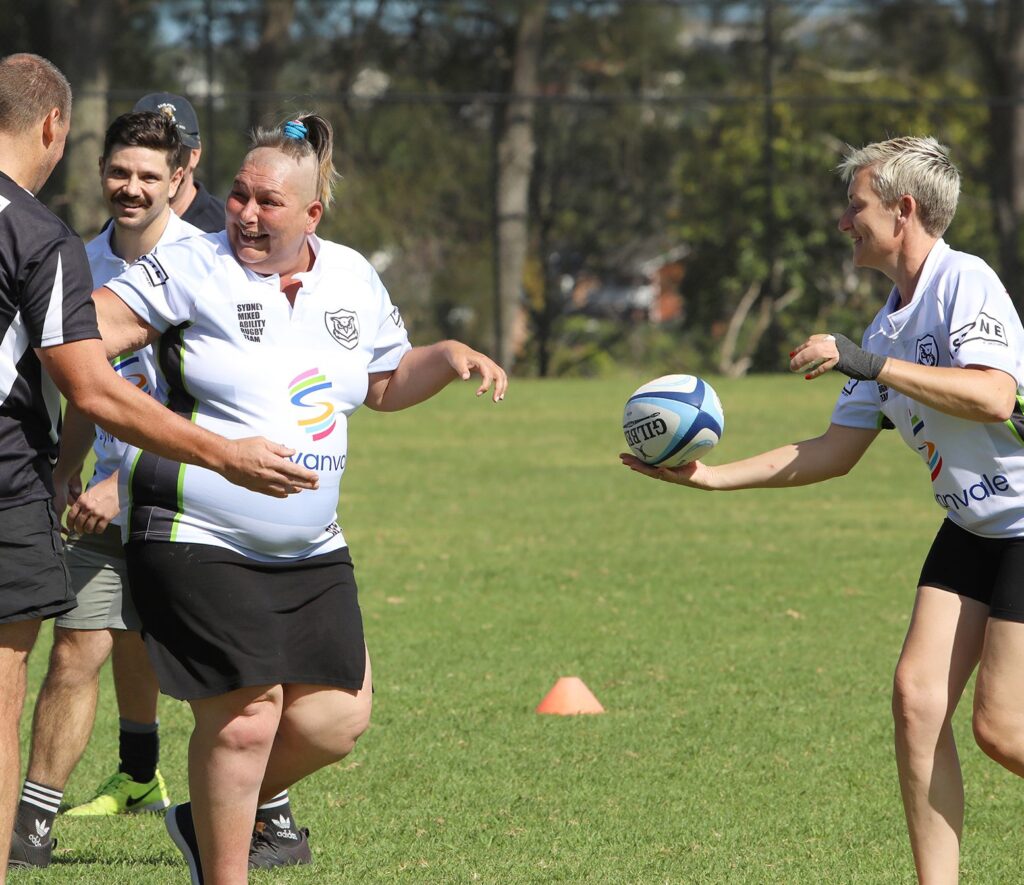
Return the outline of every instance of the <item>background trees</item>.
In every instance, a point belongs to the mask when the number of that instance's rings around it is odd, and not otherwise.
[[[454,334],[502,355],[522,373],[596,372],[625,361],[658,370],[777,370],[794,338],[812,327],[856,331],[876,309],[885,287],[879,276],[851,272],[848,246],[834,227],[846,194],[832,172],[844,143],[861,144],[897,133],[934,134],[950,147],[965,176],[961,207],[949,237],[954,246],[982,254],[997,268],[1014,297],[1024,291],[1021,214],[1024,209],[1024,0],[864,0],[758,0],[749,3],[688,0],[123,0],[0,0],[0,51],[34,50],[63,66],[76,88],[75,123],[67,160],[44,197],[87,237],[103,222],[94,170],[102,128],[146,90],[173,90],[190,96],[204,125],[204,182],[223,193],[242,153],[247,128],[313,107],[335,124],[344,183],[323,232],[372,256],[419,339]]]

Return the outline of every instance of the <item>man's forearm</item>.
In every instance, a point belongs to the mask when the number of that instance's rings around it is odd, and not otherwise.
[[[227,440],[197,426],[175,414],[117,374],[106,360],[102,342],[98,338],[69,343],[40,352],[46,368],[68,400],[87,420],[99,425],[119,439],[167,458],[221,471],[225,465]],[[78,446],[82,445],[79,439],[71,442]]]
[[[226,462],[225,439],[196,425],[172,412],[112,371],[101,383],[88,390],[71,394],[70,400],[86,417],[106,430],[118,439],[169,459],[222,471]]]
[[[36,350],[41,362],[61,392],[89,418],[119,439],[169,459],[212,469],[237,485],[276,497],[283,497],[301,490],[318,488],[318,475],[288,460],[294,451],[260,436],[230,440],[203,429],[175,414],[116,374],[104,356],[104,347],[100,339],[87,339]]]

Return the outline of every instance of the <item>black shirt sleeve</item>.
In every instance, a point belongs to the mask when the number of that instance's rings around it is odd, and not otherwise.
[[[21,309],[32,348],[54,346],[73,341],[99,337],[95,308],[92,298],[92,278],[83,243],[77,236],[70,235],[47,242],[25,265]]]

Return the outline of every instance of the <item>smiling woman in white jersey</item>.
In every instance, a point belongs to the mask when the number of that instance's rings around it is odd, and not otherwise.
[[[946,515],[922,569],[913,615],[895,674],[893,697],[897,759],[903,802],[920,883],[956,882],[965,798],[950,719],[976,666],[973,729],[981,749],[1009,770],[1024,776],[1024,694],[1019,689],[1024,663],[1024,420],[1020,404],[1024,381],[1024,332],[1014,306],[995,273],[979,258],[952,250],[941,238],[954,216],[959,194],[959,173],[935,139],[904,137],[850,150],[840,168],[849,184],[849,204],[838,225],[853,241],[855,265],[880,270],[895,284],[885,304],[863,336],[861,348],[841,334],[814,334],[791,354],[791,370],[813,380],[834,369],[850,377],[834,409],[831,423],[824,435],[733,463],[708,467],[697,462],[678,468],[651,468],[624,454],[624,464],[645,475],[701,489],[720,490],[807,485],[847,473],[860,459],[881,429],[897,429],[908,446],[920,454],[932,483],[934,498]]]
[[[429,398],[455,378],[481,375],[478,395],[492,389],[495,402],[505,396],[505,373],[487,357],[455,341],[412,349],[399,312],[371,266],[358,253],[314,235],[334,184],[331,126],[318,115],[305,115],[272,131],[258,131],[227,198],[227,231],[161,247],[95,293],[102,334],[126,350],[155,340],[172,410],[225,435],[250,436],[257,427],[292,447],[297,464],[317,464],[320,488],[268,507],[253,494],[237,494],[213,473],[130,449],[122,466],[129,571],[145,636],[163,691],[189,701],[196,717],[190,750],[191,804],[168,810],[167,827],[189,863],[194,882],[243,883],[257,804],[348,753],[368,723],[371,703],[370,671],[346,540],[335,517],[340,483],[346,464],[348,417],[363,403],[380,410],[399,410]]]

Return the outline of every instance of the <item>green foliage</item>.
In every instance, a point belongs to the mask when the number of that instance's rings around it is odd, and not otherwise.
[[[697,373],[709,371],[713,366],[710,349],[703,337],[689,334],[675,325],[656,325],[644,323],[625,324],[617,320],[571,315],[559,326],[559,345],[549,370],[549,377],[620,377],[627,372],[640,377],[682,372]],[[536,338],[526,341],[523,361],[530,366],[535,360]]]
[[[711,105],[687,132],[674,177],[686,209],[678,226],[680,238],[693,248],[685,285],[689,322],[709,330],[728,316],[750,285],[766,285],[773,296],[793,292],[797,299],[774,321],[771,336],[757,352],[754,369],[777,370],[794,340],[823,327],[861,330],[878,309],[890,283],[874,271],[854,273],[849,261],[849,244],[835,227],[845,205],[845,186],[833,172],[845,143],[857,146],[898,134],[933,134],[952,148],[954,158],[968,169],[979,161],[978,129],[984,126],[985,108],[977,101],[976,87],[956,69],[942,68],[912,79],[902,67],[890,65],[891,47],[866,40],[850,41],[853,22],[821,20],[813,38],[800,47],[789,43],[780,51],[772,108],[771,175],[766,174],[765,110],[752,63],[737,66],[751,77],[747,84],[735,76],[731,84],[736,103]],[[950,235],[954,247],[982,255],[996,265],[991,215],[968,180],[968,192]],[[921,33],[906,21],[903,34]],[[870,67],[874,54],[880,59],[877,67]]]
[[[292,789],[296,822],[311,829],[315,865],[251,876],[252,883],[611,883],[851,883],[881,885],[914,879],[893,760],[889,690],[921,562],[943,514],[930,499],[927,471],[893,434],[883,434],[850,476],[810,488],[707,494],[650,481],[619,466],[621,405],[645,376],[622,375],[605,380],[516,381],[500,407],[473,398],[471,384],[456,385],[425,405],[398,414],[356,413],[339,516],[354,556],[376,687],[372,725],[351,756]],[[171,885],[187,874],[158,817],[105,820],[58,818],[56,863],[49,870],[18,874],[18,882]],[[822,432],[842,379],[753,376],[737,380],[711,378],[726,407],[726,436],[708,460],[718,463]],[[972,741],[969,695],[954,720],[968,793],[962,880],[981,884],[1019,879],[1019,780],[985,757]],[[85,797],[116,763],[117,718],[106,671],[94,739],[67,788],[69,802]],[[186,705],[161,700],[162,766],[174,798],[186,799],[186,750],[192,720]],[[533,710],[559,676],[581,677],[607,710],[597,717],[537,716]],[[30,710],[48,657],[45,638],[30,659]]]
[[[695,3],[549,0],[535,115],[536,148],[530,204],[530,277],[525,281],[528,339],[517,372],[587,372],[622,359],[617,335],[581,336],[579,323],[568,321],[564,280],[584,272],[633,281],[651,259],[686,246],[685,318],[669,335],[703,364],[718,365],[725,330],[747,291],[761,293],[738,336],[738,351],[752,354],[754,370],[776,371],[794,339],[827,325],[857,334],[879,306],[888,283],[875,272],[853,273],[848,242],[834,227],[845,202],[844,185],[833,173],[844,144],[860,145],[901,133],[932,134],[948,145],[965,178],[961,205],[947,239],[956,248],[976,253],[998,269],[1007,259],[1005,164],[993,139],[1012,109],[998,25],[1008,3],[921,3],[916,0],[872,0],[859,4],[786,0],[774,3],[769,36],[763,2]],[[142,90],[163,89],[191,94],[200,113],[206,148],[200,178],[223,195],[243,154],[246,131],[259,108],[277,121],[296,109],[317,109],[331,118],[337,133],[336,161],[346,177],[320,232],[387,261],[385,279],[420,342],[451,334],[491,350],[494,331],[494,133],[510,78],[520,3],[461,0],[367,3],[360,0],[296,0],[292,7],[272,0],[107,0],[118,12],[108,48],[111,114],[126,110]],[[4,23],[0,47],[55,51],[55,23],[65,19],[70,0],[22,4],[0,0]],[[294,10],[270,57],[258,51],[269,13]],[[779,297],[788,301],[760,333],[761,309]],[[275,69],[273,95],[253,94],[270,65]],[[606,338],[613,351],[604,359],[584,352]]]

